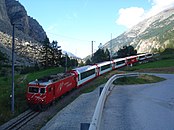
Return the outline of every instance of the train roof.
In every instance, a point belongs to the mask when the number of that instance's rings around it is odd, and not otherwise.
[[[110,61],[106,61],[104,62],[98,63],[97,66],[99,67],[113,63]]]
[[[129,56],[125,58],[127,59],[137,57],[137,55],[132,55],[134,56]]]
[[[73,69],[74,70],[78,72],[79,73],[80,73],[93,69],[97,68],[97,66],[95,65],[88,65],[86,66],[85,66]]]
[[[34,85],[39,85],[37,84],[41,85],[46,86],[56,81],[58,81],[65,78],[70,76],[74,74],[68,73],[60,73],[58,74],[52,75],[43,77],[43,78],[36,79],[36,80],[29,83],[29,84]]]
[[[141,53],[143,54],[139,54],[136,56],[145,56],[147,54],[145,53]]]
[[[125,60],[127,58],[119,58],[117,59],[112,60],[115,62]]]

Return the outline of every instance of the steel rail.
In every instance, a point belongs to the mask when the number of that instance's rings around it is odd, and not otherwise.
[[[12,119],[12,121],[11,122],[7,122],[7,123],[1,126],[0,127],[1,130],[13,130],[13,129],[17,130],[24,126],[26,125],[24,124],[26,124],[31,120],[40,114],[40,112],[36,112],[28,110],[29,111],[24,112],[24,114],[18,118],[17,116],[18,119]]]

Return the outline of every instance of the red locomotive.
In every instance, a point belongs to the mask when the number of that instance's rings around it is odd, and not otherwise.
[[[28,86],[26,97],[28,103],[31,108],[36,108],[40,110],[44,110],[57,99],[67,92],[72,90],[73,88],[77,88],[84,84],[101,75],[115,69],[126,66],[127,65],[131,65],[131,66],[135,63],[144,61],[148,59],[152,58],[153,54],[147,53],[149,54],[142,54],[134,56],[130,56],[125,58],[121,58],[96,64],[94,65],[90,65],[77,68],[70,71],[68,73],[53,75],[40,79],[36,79],[36,80],[29,83]]]
[[[51,103],[55,101],[55,99],[59,98],[61,96],[71,90],[76,86],[77,86],[76,77],[74,74],[70,73],[67,73],[63,74],[53,75],[46,77],[45,77],[41,79],[36,79],[36,80],[29,83],[28,85],[27,100],[28,103],[31,108],[36,108],[42,110],[44,110]]]

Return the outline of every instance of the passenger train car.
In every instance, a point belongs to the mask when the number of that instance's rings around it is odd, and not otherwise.
[[[81,67],[73,69],[70,71],[66,73],[62,74],[53,75],[40,79],[36,79],[36,80],[29,83],[27,89],[26,98],[28,103],[31,108],[35,108],[40,110],[44,110],[48,106],[53,103],[53,102],[64,94],[70,91],[74,88],[77,88],[99,76],[110,71],[126,66],[131,66],[136,63],[146,61],[151,58],[153,57],[153,55],[149,53],[145,54],[140,54],[135,56],[131,56],[123,58],[116,59],[111,61],[108,61],[91,65]]]
[[[76,77],[77,87],[82,85],[91,80],[92,79],[93,79],[99,75],[98,70],[98,69],[97,65],[91,65],[93,66],[89,65],[87,66],[85,66],[74,69],[70,71],[70,73],[74,73]]]

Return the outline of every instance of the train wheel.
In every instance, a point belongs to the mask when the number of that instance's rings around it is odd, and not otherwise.
[[[42,111],[46,111],[48,109],[48,105],[44,105],[43,104],[39,105],[39,110]]]
[[[51,105],[55,105],[56,103],[56,101],[54,99],[51,104]]]

